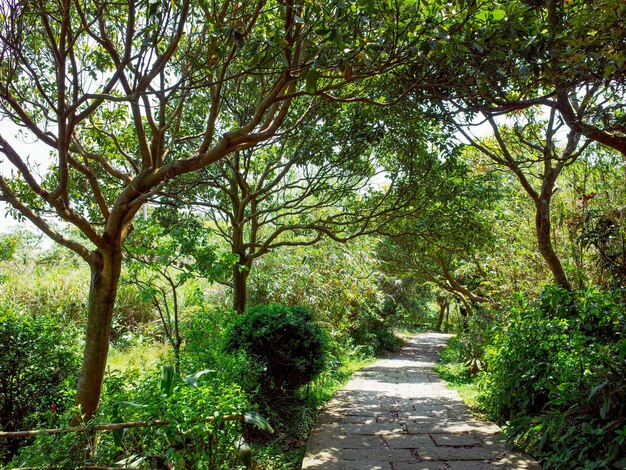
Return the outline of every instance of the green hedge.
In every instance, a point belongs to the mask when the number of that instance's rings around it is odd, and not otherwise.
[[[71,403],[72,382],[78,374],[81,357],[80,352],[82,344],[76,329],[57,318],[45,315],[34,316],[7,305],[0,305],[0,428],[4,431],[24,430],[44,425],[54,425],[57,418]],[[23,442],[15,441],[0,441],[0,453],[4,454],[4,459],[8,459]]]

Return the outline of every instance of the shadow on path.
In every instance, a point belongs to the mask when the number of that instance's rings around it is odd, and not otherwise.
[[[447,388],[445,382],[432,371],[438,355],[451,335],[426,333],[413,337],[399,353],[375,363],[357,372],[343,390],[337,393],[320,416],[309,440],[302,469],[345,470],[426,470],[539,469],[539,465],[523,453],[511,450],[506,444],[500,428],[492,423],[475,421],[457,392]]]

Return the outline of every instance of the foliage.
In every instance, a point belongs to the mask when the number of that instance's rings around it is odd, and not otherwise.
[[[155,211],[151,218],[136,220],[136,227],[126,245],[126,256],[127,269],[124,276],[125,281],[135,286],[143,300],[152,303],[161,321],[163,335],[172,347],[176,371],[180,373],[180,351],[183,340],[180,325],[181,318],[186,308],[197,302],[199,295],[193,290],[184,296],[183,288],[187,282],[201,276],[209,282],[224,277],[223,271],[228,269],[235,259],[227,255],[218,256],[217,247],[209,244],[207,231],[197,217],[164,209]]]
[[[59,247],[42,248],[40,242],[29,240],[32,236],[18,233],[14,234],[18,239],[14,260],[0,262],[0,286],[0,303],[15,306],[36,316],[51,314],[73,324],[81,324],[86,318],[89,271],[82,266],[76,256],[67,250]],[[112,340],[116,341],[126,334],[132,334],[137,330],[147,330],[155,315],[148,302],[142,299],[137,288],[131,285],[122,285],[119,290],[113,313]]]
[[[379,271],[379,263],[374,254],[376,239],[369,237],[363,237],[341,244],[326,239],[313,247],[288,247],[269,254],[259,261],[259,269],[251,275],[251,301],[255,303],[277,302],[289,305],[301,305],[315,312],[315,318],[332,337],[331,347],[339,354],[340,349],[350,350],[356,345],[365,356],[373,356],[380,347],[379,336],[388,335],[384,330],[388,331],[410,319],[423,315],[422,311],[393,309],[384,303],[389,298],[380,286],[387,280]],[[378,335],[372,332],[378,329]]]
[[[448,384],[451,387],[457,390],[466,404],[475,412],[481,411],[478,401],[479,390],[476,381],[476,376],[470,375],[466,359],[466,347],[463,343],[463,336],[451,338],[443,350],[437,363],[434,367],[434,371],[438,373]]]
[[[437,9],[420,9],[411,2],[403,2],[394,7],[386,3],[261,1],[227,2],[179,2],[135,0],[124,4],[76,2],[61,6],[53,2],[0,4],[0,114],[47,148],[47,163],[41,171],[9,136],[0,135],[0,152],[14,171],[0,174],[0,199],[10,205],[10,213],[21,220],[29,220],[43,233],[80,256],[91,269],[84,361],[77,387],[76,402],[89,420],[97,412],[110,337],[113,307],[122,268],[123,248],[140,207],[176,178],[191,175],[239,151],[250,149],[276,137],[291,115],[300,115],[294,103],[308,102],[314,94],[356,96],[382,97],[368,80],[409,60],[426,27],[450,21]],[[241,94],[247,97],[245,109],[232,109],[233,99]],[[55,222],[78,229],[70,235],[55,228]]]
[[[247,453],[248,446],[242,439],[245,426],[242,421],[221,419],[233,415],[245,415],[245,422],[270,432],[271,428],[259,414],[249,412],[249,404],[240,388],[233,384],[222,381],[213,371],[201,371],[182,380],[167,372],[174,372],[170,366],[163,366],[161,374],[129,370],[124,373],[116,372],[108,375],[105,382],[106,393],[97,421],[111,422],[146,421],[157,419],[172,421],[169,425],[121,431],[103,431],[99,433],[97,452],[93,453],[87,461],[78,453],[72,453],[71,449],[76,449],[77,436],[40,436],[31,447],[23,449],[14,464],[34,466],[41,465],[53,465],[64,466],[89,465],[132,464],[140,468],[184,468],[191,465],[199,469],[232,468],[249,460]],[[205,417],[211,417],[212,421],[204,421]]]
[[[181,360],[181,369],[183,373],[190,374],[197,370],[210,369],[217,370],[223,379],[237,384],[244,390],[251,392],[256,391],[259,385],[260,377],[264,372],[264,367],[242,351],[225,354],[223,348],[224,336],[238,316],[230,310],[212,308],[208,305],[204,305],[196,310],[188,313],[181,328],[184,338]]]
[[[80,346],[79,335],[74,327],[65,323],[61,318],[50,315],[33,315],[6,304],[0,304],[0,394],[0,429],[6,431],[25,430],[40,426],[55,425],[60,413],[67,409],[71,395],[69,391],[80,363]],[[0,457],[6,452],[12,455],[20,441],[2,441],[0,445]]]
[[[623,310],[610,294],[593,289],[575,291],[570,294],[558,288],[546,288],[538,301],[529,301],[521,297],[507,314],[506,324],[496,331],[493,341],[487,351],[488,370],[481,379],[481,401],[491,416],[499,420],[509,420],[509,430],[527,449],[543,459],[544,468],[599,468],[609,465],[626,452],[623,433],[626,423],[626,416],[623,404],[626,400],[626,344],[625,340],[626,322]]]
[[[626,212],[624,208],[617,207],[605,213],[598,210],[589,210],[586,214],[581,233],[577,240],[583,249],[594,248],[597,254],[596,259],[597,268],[606,280],[606,284],[616,291],[621,290],[624,297],[624,285],[626,281],[626,237],[624,223]]]
[[[476,172],[469,152],[460,155],[456,149],[446,152],[446,158],[438,164],[430,179],[430,184],[436,187],[436,193],[423,195],[429,205],[421,210],[393,222],[386,230],[387,236],[381,240],[377,249],[377,255],[385,272],[392,276],[410,279],[414,282],[431,285],[431,292],[436,299],[446,293],[449,298],[463,304],[464,308],[471,313],[473,303],[484,303],[489,301],[485,287],[486,276],[480,255],[489,250],[495,241],[493,235],[493,224],[498,215],[498,209],[494,204],[502,192],[498,187],[500,177],[491,171]]]
[[[0,262],[9,261],[13,259],[17,250],[18,244],[18,237],[14,234],[0,234]]]
[[[225,350],[231,353],[238,350],[244,351],[266,367],[266,374],[261,377],[261,390],[267,397],[292,395],[299,387],[308,383],[323,370],[326,360],[327,338],[318,324],[314,322],[312,312],[300,307],[288,307],[278,304],[269,304],[252,307],[236,320],[225,336]]]

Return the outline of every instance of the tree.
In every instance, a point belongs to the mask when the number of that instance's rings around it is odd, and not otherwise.
[[[538,249],[552,273],[555,283],[566,290],[571,290],[570,282],[552,242],[551,200],[554,194],[558,189],[556,183],[559,176],[565,167],[573,164],[589,145],[589,140],[581,140],[581,135],[570,130],[567,135],[563,144],[559,145],[558,133],[566,125],[559,117],[555,109],[551,107],[547,121],[543,121],[531,110],[525,110],[515,115],[511,125],[499,124],[494,117],[488,113],[483,113],[493,132],[493,139],[478,139],[459,125],[459,130],[472,146],[499,165],[509,170],[517,179],[535,205],[535,230]],[[533,183],[533,179],[540,180],[537,188]]]
[[[626,32],[622,25],[626,14],[626,4],[618,0],[604,0],[593,2],[586,0],[508,0],[497,4],[472,5],[464,23],[453,29],[441,29],[433,37],[429,48],[416,56],[412,67],[407,68],[406,82],[415,84],[411,94],[414,99],[426,99],[441,103],[441,113],[445,115],[484,111],[494,115],[507,115],[517,110],[543,106],[555,109],[569,128],[575,133],[612,148],[626,156],[626,130],[623,98],[625,94],[626,64],[622,53]],[[430,80],[423,80],[428,73]]]
[[[174,368],[176,373],[180,374],[180,352],[183,341],[183,335],[181,331],[180,318],[185,302],[185,297],[181,295],[180,288],[194,277],[202,277],[210,282],[223,278],[225,273],[236,260],[225,254],[220,255],[217,247],[210,244],[201,221],[193,215],[157,209],[144,219],[140,217],[135,223],[135,227],[125,246],[127,270],[122,280],[138,287],[143,298],[151,302],[158,314],[162,324],[164,334],[174,353]]]
[[[481,251],[493,243],[491,219],[488,215],[490,204],[498,196],[491,173],[479,174],[472,171],[469,165],[453,154],[448,156],[448,161],[442,164],[436,173],[440,183],[438,190],[431,199],[428,209],[397,221],[388,231],[388,235],[380,244],[378,250],[385,272],[410,278],[415,282],[429,283],[437,287],[440,292],[446,292],[460,302],[467,313],[471,316],[474,303],[489,303],[488,293],[481,285],[487,276],[482,266]],[[442,315],[446,307],[444,295],[437,295]]]
[[[78,253],[91,268],[85,350],[75,401],[83,416],[76,415],[74,422],[93,417],[98,406],[111,328],[111,320],[122,264],[124,242],[132,230],[133,219],[140,207],[169,181],[200,170],[235,152],[247,151],[276,134],[298,97],[309,93],[360,95],[360,80],[380,73],[403,62],[412,45],[402,34],[419,30],[426,14],[408,4],[378,5],[368,2],[355,6],[332,2],[295,4],[291,1],[193,2],[183,0],[176,2],[135,0],[129,3],[65,0],[59,3],[37,0],[25,3],[3,2],[0,18],[0,104],[3,118],[13,121],[49,147],[51,166],[42,175],[19,153],[6,135],[0,135],[0,151],[15,168],[15,177],[0,176],[0,198],[9,203],[17,217],[26,218],[56,242]],[[222,117],[227,99],[244,84],[250,88],[248,119],[238,124]],[[65,235],[54,229],[50,217],[77,228],[80,236]]]

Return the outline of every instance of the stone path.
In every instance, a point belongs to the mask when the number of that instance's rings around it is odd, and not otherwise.
[[[492,423],[474,420],[456,391],[449,389],[432,369],[438,354],[451,335],[427,333],[413,337],[400,353],[379,361],[359,371],[341,392],[337,394],[319,417],[308,443],[302,469],[345,470],[429,470],[538,469],[539,465],[527,456],[506,446],[500,428]]]

